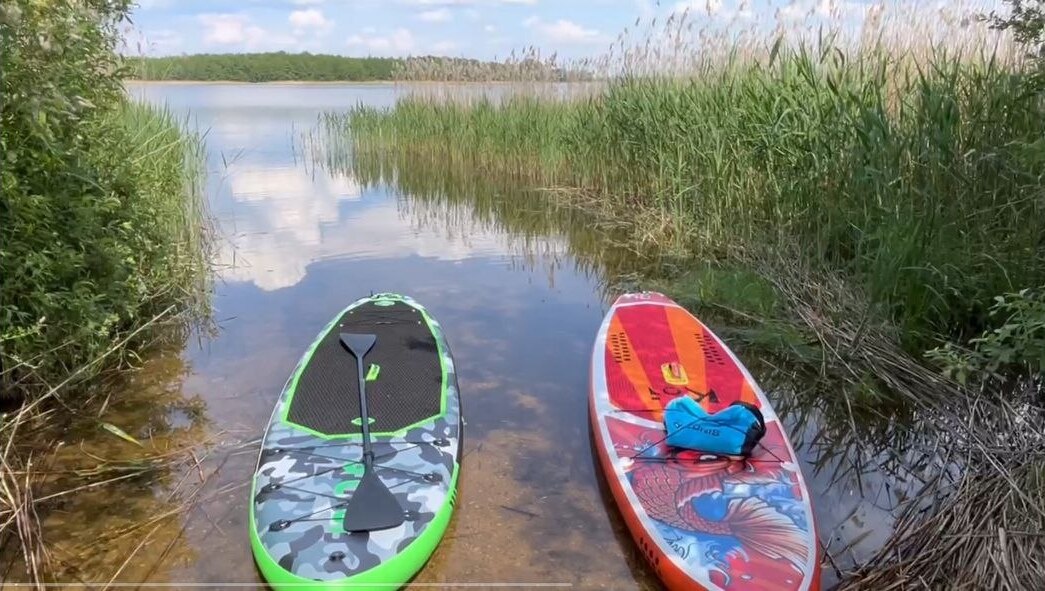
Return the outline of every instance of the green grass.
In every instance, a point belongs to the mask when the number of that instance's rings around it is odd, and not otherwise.
[[[860,287],[880,313],[899,324],[907,348],[920,352],[942,337],[967,337],[989,325],[988,308],[996,295],[1045,284],[1045,120],[1042,77],[984,58],[967,59],[941,53],[916,65],[881,52],[849,53],[781,49],[770,64],[731,59],[692,78],[624,77],[611,80],[603,91],[583,100],[561,101],[535,96],[465,102],[418,98],[403,100],[390,110],[357,108],[331,125],[353,135],[357,153],[397,151],[437,159],[472,162],[477,170],[510,175],[531,184],[566,186],[591,196],[586,205],[614,217],[632,220],[631,234],[645,243],[698,259],[718,259],[732,252],[776,252],[795,248],[805,262],[844,275]]]

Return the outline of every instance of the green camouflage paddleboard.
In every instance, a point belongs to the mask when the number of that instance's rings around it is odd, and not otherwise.
[[[347,589],[365,586],[400,587],[416,574],[433,552],[444,533],[455,504],[460,461],[462,420],[452,355],[439,325],[414,299],[394,294],[379,294],[354,302],[329,323],[309,348],[285,385],[265,434],[252,487],[250,514],[250,536],[254,556],[264,578],[278,591],[290,589]],[[396,515],[386,515],[381,529],[359,529],[380,502],[351,503],[357,489],[384,494]],[[365,402],[371,453],[371,478],[364,483],[364,435],[361,402]],[[351,335],[373,337],[372,349],[353,352],[344,340]],[[365,401],[360,397],[358,355],[362,360]]]

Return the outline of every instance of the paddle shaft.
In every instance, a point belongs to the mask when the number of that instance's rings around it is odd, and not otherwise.
[[[371,445],[367,404],[367,398],[365,388],[365,380],[363,359],[361,355],[356,358],[358,374],[358,392],[360,408],[363,448],[363,459],[365,467],[370,467],[373,463],[373,454]]]
[[[364,472],[345,507],[343,526],[345,530],[350,532],[379,530],[395,527],[403,523],[405,516],[399,502],[377,474],[371,444],[363,359],[373,347],[377,339],[376,335],[368,334],[340,333],[340,342],[355,357],[357,366],[361,427],[362,435]]]

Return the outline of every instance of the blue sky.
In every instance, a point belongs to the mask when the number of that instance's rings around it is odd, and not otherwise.
[[[774,22],[778,19],[822,19],[831,14],[848,22],[860,22],[873,0],[597,0],[142,0],[132,16],[134,29],[126,35],[129,54],[163,55],[206,52],[305,51],[357,56],[396,56],[434,54],[484,58],[505,57],[511,50],[533,45],[569,58],[602,55],[619,33],[638,19],[664,18],[689,7],[696,20],[723,23]],[[888,4],[933,7],[959,3],[936,0],[888,0]]]

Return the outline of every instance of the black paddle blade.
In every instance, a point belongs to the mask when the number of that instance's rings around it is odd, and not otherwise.
[[[344,516],[343,526],[345,530],[350,532],[380,530],[399,526],[404,520],[404,511],[394,496],[373,470],[368,467],[346,506]]]
[[[371,349],[376,341],[376,335],[370,334],[340,333],[340,341],[345,348],[358,359],[362,359]]]

